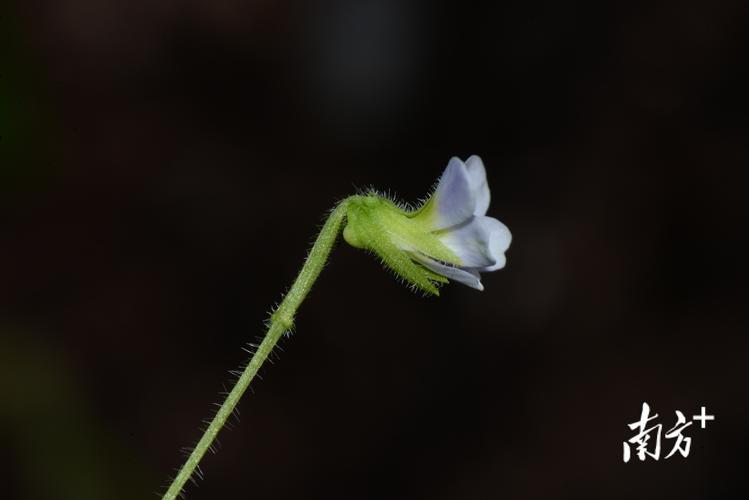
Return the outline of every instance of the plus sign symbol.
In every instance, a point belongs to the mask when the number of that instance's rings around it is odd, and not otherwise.
[[[701,406],[701,415],[694,415],[692,420],[699,421],[702,429],[706,429],[706,422],[715,420],[715,415],[707,415],[705,406]]]

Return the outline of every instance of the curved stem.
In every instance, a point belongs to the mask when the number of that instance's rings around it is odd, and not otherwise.
[[[322,270],[336,240],[346,213],[348,198],[337,205],[330,214],[316,240],[297,278],[279,306],[271,316],[268,328],[264,338],[234,386],[204,432],[201,438],[164,495],[162,500],[173,500],[180,495],[185,484],[191,477],[205,453],[211,448],[213,442],[262,365],[282,335],[292,329],[296,311],[308,293]]]

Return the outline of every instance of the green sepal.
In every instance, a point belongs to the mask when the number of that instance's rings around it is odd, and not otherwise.
[[[376,193],[370,193],[366,195],[353,196],[347,199],[347,224],[343,231],[344,239],[354,247],[369,250],[380,258],[383,264],[411,286],[428,294],[439,295],[438,285],[448,283],[447,278],[432,271],[414,260],[414,255],[419,254],[432,259],[455,265],[461,264],[458,257],[433,234],[424,219],[412,217],[418,211],[410,211],[399,206],[385,197]]]

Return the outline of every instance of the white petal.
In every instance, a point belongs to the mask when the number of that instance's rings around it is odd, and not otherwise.
[[[475,216],[468,221],[457,226],[435,233],[442,243],[459,258],[461,267],[484,268],[495,265],[496,261],[490,249],[491,236],[490,231],[492,227],[484,222],[489,217]]]
[[[504,253],[509,247],[511,240],[510,230],[506,226],[496,219],[484,216],[475,216],[467,223],[440,232],[436,234],[442,243],[458,256],[462,267],[474,268],[481,272],[488,271],[493,271],[504,267],[506,260]]]
[[[447,278],[464,284],[482,292],[484,288],[480,280],[480,275],[476,270],[470,269],[463,269],[443,264],[421,254],[413,254],[416,259],[429,269]]]
[[[453,157],[449,162],[439,181],[437,188],[427,204],[432,204],[424,215],[435,218],[431,222],[430,230],[437,230],[460,224],[471,218],[477,205],[471,189],[468,173],[465,165],[458,157]]]
[[[489,233],[489,250],[490,254],[495,261],[495,264],[479,270],[482,271],[492,271],[503,268],[506,262],[505,253],[508,249],[512,240],[512,236],[509,230],[503,223],[496,219],[489,217],[481,217],[484,221],[486,228]]]
[[[474,211],[474,215],[485,215],[488,209],[490,202],[490,192],[487,181],[486,172],[482,161],[479,156],[473,155],[467,159],[465,163],[468,175],[470,188],[474,196],[476,205]]]

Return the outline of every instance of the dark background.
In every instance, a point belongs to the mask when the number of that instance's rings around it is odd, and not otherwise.
[[[188,499],[411,498],[450,499],[749,498],[745,462],[749,455],[746,314],[748,107],[746,2],[501,2],[494,4],[385,1],[200,1],[30,0],[2,7],[0,83],[0,497],[12,499],[154,499],[182,459],[179,449],[198,440],[200,424],[246,355],[239,348],[261,336],[268,311],[292,282],[325,211],[337,200],[371,184],[413,202],[426,195],[451,156],[482,155],[494,197],[488,213],[509,225],[514,237],[506,269],[484,276],[484,293],[451,283],[437,300],[414,295],[383,271],[375,259],[342,243],[297,317],[297,329],[242,402],[240,424],[222,434],[220,452],[203,460],[206,479],[188,488]],[[646,400],[667,430],[675,423],[675,409],[691,417],[704,404],[717,421],[686,429],[693,440],[689,457],[622,463],[622,445]]]

